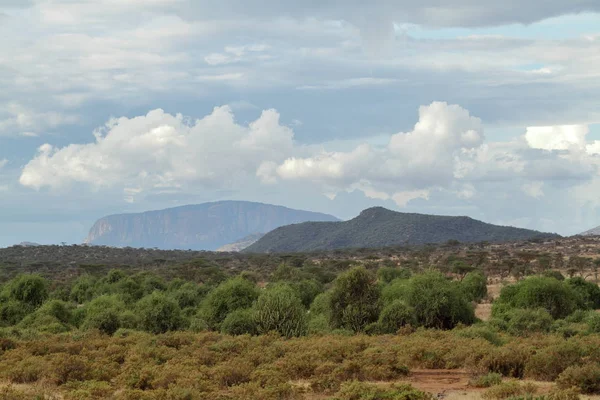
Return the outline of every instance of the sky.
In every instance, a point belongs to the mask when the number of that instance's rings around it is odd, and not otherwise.
[[[572,235],[600,225],[600,2],[596,0],[444,0],[300,1],[278,0],[0,0],[0,125],[0,247],[27,241],[42,243],[81,243],[95,220],[108,214],[135,212],[217,200],[249,200],[329,213],[346,220],[365,208],[380,205],[397,211],[468,216],[488,222]]]

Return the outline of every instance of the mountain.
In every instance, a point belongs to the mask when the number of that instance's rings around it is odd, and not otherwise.
[[[239,252],[243,250],[253,244],[265,235],[262,233],[255,233],[257,234],[252,234],[241,239],[235,242],[220,247],[215,251],[222,252]]]
[[[600,235],[600,226],[597,227],[581,233],[578,235],[585,236],[596,236]]]
[[[285,207],[266,204],[240,201],[222,201],[217,202],[183,206],[169,209],[132,214],[111,215],[98,220],[91,229],[85,243],[95,245],[104,245],[118,247],[138,247],[168,249],[214,250],[222,246],[235,242],[252,234],[270,231],[280,226],[308,221],[337,221],[338,219],[330,215],[291,209]]]
[[[395,212],[381,207],[366,209],[357,217],[351,220],[342,222],[309,222],[280,227],[268,233],[255,243],[243,251],[248,252],[297,252],[327,250],[346,248],[373,248],[404,245],[417,245],[431,243],[443,243],[449,240],[457,240],[461,242],[478,242],[482,241],[499,242],[537,238],[559,237],[558,235],[511,227],[498,226],[478,221],[468,217],[441,216]]]

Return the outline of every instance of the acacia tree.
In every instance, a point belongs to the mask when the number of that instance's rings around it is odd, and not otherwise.
[[[372,274],[368,272],[363,266],[356,267],[338,276],[331,290],[330,302],[331,308],[330,320],[332,328],[339,328],[348,329],[357,332],[363,331],[366,326],[371,323],[377,321],[380,308],[380,290]]]

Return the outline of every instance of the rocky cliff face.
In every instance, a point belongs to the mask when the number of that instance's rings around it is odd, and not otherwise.
[[[104,245],[118,247],[138,247],[168,249],[214,250],[220,247],[237,241],[252,234],[267,232],[284,225],[310,221],[334,221],[338,219],[330,215],[291,209],[284,207],[265,204],[239,201],[225,201],[200,204],[134,214],[127,214],[107,216],[97,221],[91,229],[85,242],[94,245]]]

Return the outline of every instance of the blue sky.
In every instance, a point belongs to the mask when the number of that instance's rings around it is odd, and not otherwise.
[[[24,241],[80,243],[95,220],[107,214],[139,211],[223,199],[253,200],[330,213],[349,219],[366,207],[378,205],[401,211],[470,216],[494,223],[572,234],[600,225],[599,193],[600,131],[600,4],[596,0],[480,1],[466,0],[413,2],[400,0],[293,2],[288,1],[188,0],[0,1],[0,63],[0,247]]]

